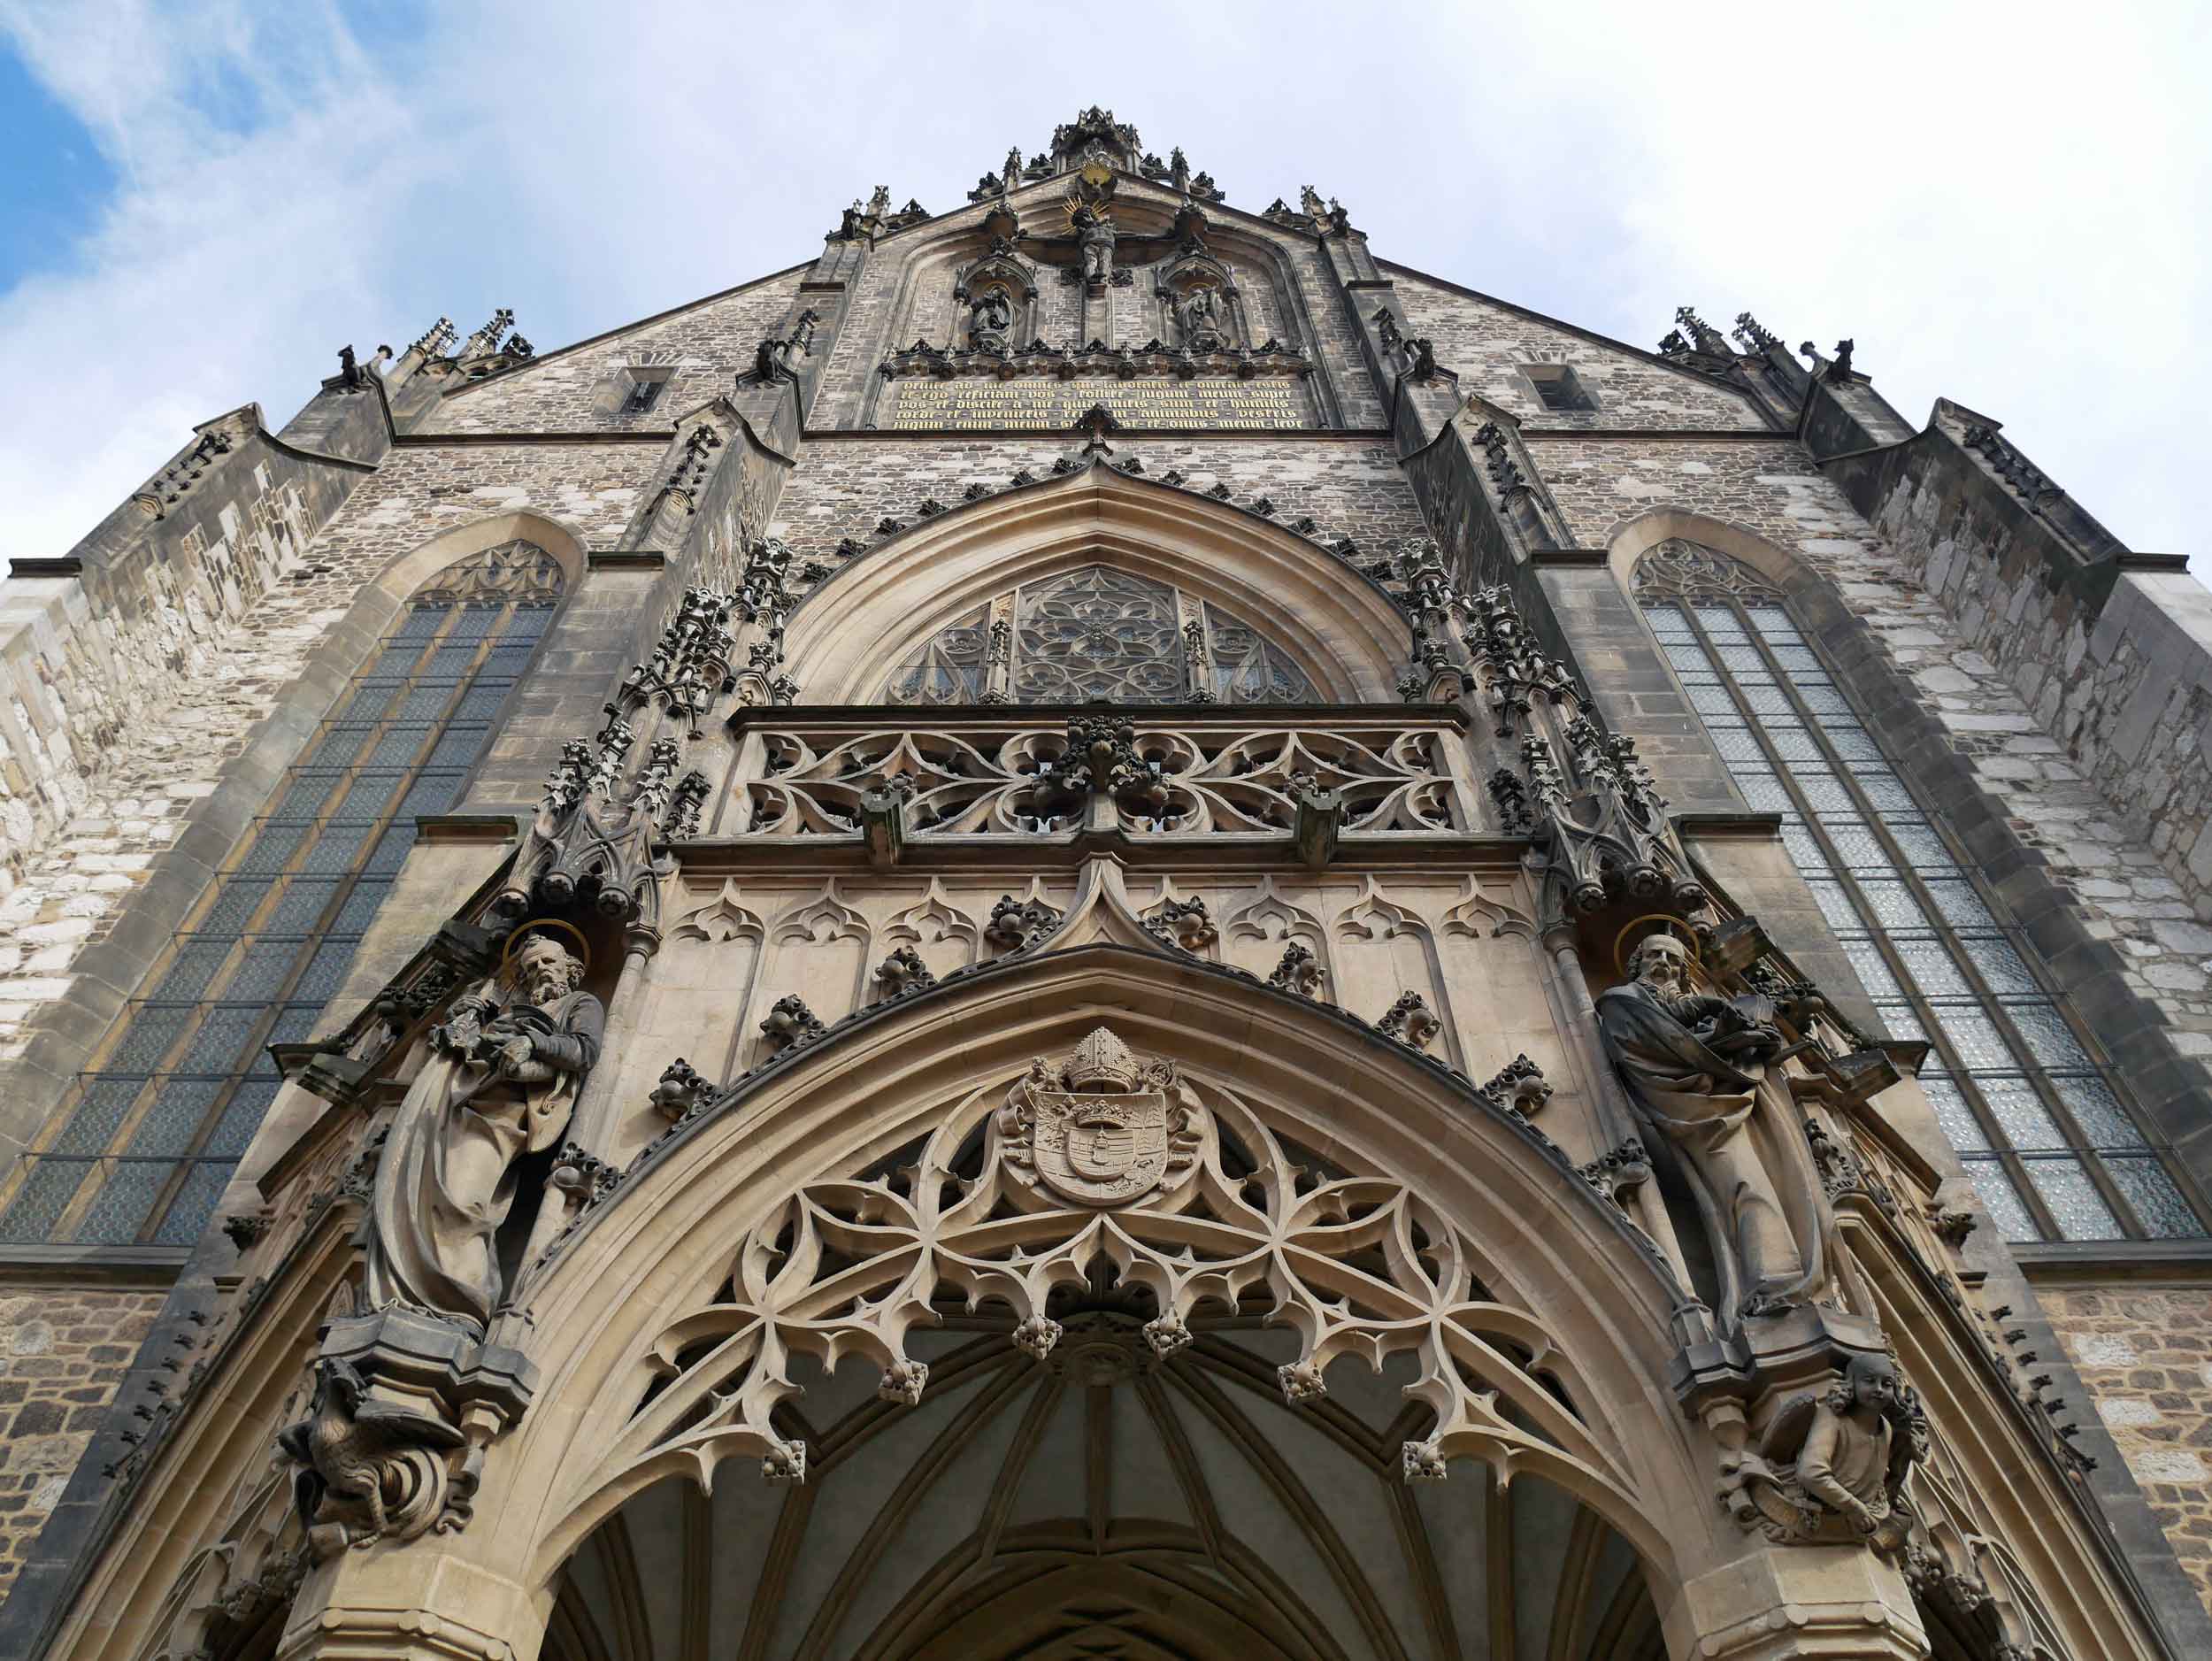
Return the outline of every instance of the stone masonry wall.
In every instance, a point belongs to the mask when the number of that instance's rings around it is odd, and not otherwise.
[[[160,1308],[163,1294],[150,1290],[65,1287],[10,1286],[0,1289],[0,1597],[12,1583]]]
[[[2038,1297],[2135,1480],[2208,1611],[2212,1611],[2212,1283],[2120,1283],[2094,1288],[2039,1287]]]
[[[752,368],[757,344],[781,323],[797,291],[801,271],[787,271],[680,309],[671,315],[544,354],[521,367],[449,395],[419,430],[427,434],[667,430],[679,415],[732,389],[737,373]],[[649,411],[625,416],[611,391],[618,371],[646,365],[669,372],[669,382]]]
[[[652,444],[630,445],[406,447],[394,451],[314,542],[311,558],[271,588],[242,618],[203,641],[191,673],[165,707],[150,707],[119,734],[59,828],[0,903],[0,1060],[20,1052],[25,1025],[42,1004],[68,996],[71,965],[87,944],[104,936],[159,853],[178,837],[191,804],[216,789],[221,766],[242,751],[255,726],[274,705],[326,631],[343,616],[360,588],[395,559],[442,532],[493,515],[528,507],[570,526],[587,543],[605,544],[618,535],[659,452]]]
[[[1989,657],[1971,647],[1940,601],[1922,586],[1912,558],[1870,526],[1793,442],[1617,441],[1536,438],[1528,442],[1532,458],[1582,547],[1604,547],[1617,527],[1647,508],[1666,505],[1701,513],[1755,533],[1829,577],[1846,604],[1870,626],[1888,661],[1916,686],[1982,786],[2004,805],[2015,833],[2048,859],[2052,876],[2070,888],[2093,934],[2115,942],[2128,959],[2128,984],[2165,1011],[2185,1051],[2212,1056],[2212,980],[2202,965],[2212,953],[2212,930],[2150,843],[2129,827]]]
[[[1263,496],[1272,504],[1276,521],[1287,527],[1310,516],[1323,537],[1350,536],[1373,558],[1392,540],[1425,534],[1417,502],[1391,446],[1371,440],[1258,437],[1216,440],[1132,437],[1118,441],[1114,463],[1140,458],[1151,480],[1179,470],[1193,490],[1225,483],[1236,505],[1248,506]],[[846,536],[867,542],[886,515],[911,526],[926,498],[956,508],[971,481],[1002,488],[1018,469],[1047,478],[1056,459],[1078,459],[1081,439],[1041,434],[928,442],[812,442],[785,488],[772,532],[787,541],[796,557],[834,565],[836,545]]]
[[[1386,265],[1397,294],[1405,334],[1432,338],[1438,364],[1459,375],[1458,390],[1500,406],[1525,423],[1542,429],[1767,429],[1751,400],[1704,378],[1422,278],[1400,267]],[[1568,364],[1598,405],[1593,411],[1555,411],[1544,407],[1521,365]]]

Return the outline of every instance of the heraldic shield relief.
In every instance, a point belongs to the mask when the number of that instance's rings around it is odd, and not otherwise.
[[[1140,1062],[1113,1033],[1101,1026],[1057,1064],[1041,1059],[1012,1088],[996,1121],[1006,1163],[1022,1180],[1077,1204],[1106,1207],[1132,1203],[1190,1167],[1202,1142],[1202,1109],[1179,1078],[1172,1061]]]

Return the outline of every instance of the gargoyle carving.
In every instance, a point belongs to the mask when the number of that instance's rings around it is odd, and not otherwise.
[[[296,1480],[296,1498],[312,1555],[319,1559],[385,1538],[409,1541],[429,1530],[445,1511],[450,1480],[446,1455],[465,1444],[462,1433],[440,1419],[366,1398],[366,1388],[359,1372],[345,1360],[326,1356],[319,1364],[317,1387],[307,1417],[280,1433],[280,1447],[303,1467]]]

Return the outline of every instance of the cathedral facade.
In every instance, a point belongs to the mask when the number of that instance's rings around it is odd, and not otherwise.
[[[843,211],[811,261],[558,350],[534,351],[509,315],[356,356],[280,431],[252,405],[216,418],[65,558],[16,559],[0,641],[1,1068],[1,1654],[89,1661],[1141,1658],[2094,1661],[2212,1655],[2212,604],[2177,557],[2128,550],[1981,414],[1945,400],[1916,427],[1852,360],[1684,310],[1649,351],[1391,263],[1317,189],[1256,208],[1094,107],[936,212],[880,188]]]

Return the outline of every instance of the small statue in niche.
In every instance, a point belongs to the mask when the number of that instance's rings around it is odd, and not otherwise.
[[[1625,965],[1632,980],[1599,996],[1596,1011],[1609,1052],[1637,1103],[1662,1134],[1683,1151],[1724,1278],[1724,1296],[1742,1316],[1779,1313],[1806,1280],[1805,1260],[1786,1219],[1777,1180],[1752,1130],[1759,1083],[1785,1047],[1768,999],[1755,995],[1731,1000],[1686,989],[1689,950],[1673,936],[1657,933],[1642,941]]]
[[[581,1080],[597,1058],[605,1019],[600,1000],[580,988],[585,964],[553,937],[533,933],[512,953],[512,984],[502,1000],[495,982],[455,1004],[445,1023],[430,1033],[431,1053],[396,1112],[372,1196],[365,1271],[368,1307],[405,1306],[487,1326],[504,1291],[495,1237],[515,1199],[517,1160],[557,1144],[567,1125]]]
[[[1009,350],[1009,333],[1012,321],[1012,309],[1003,288],[987,287],[972,297],[969,305],[969,342],[970,350],[1003,354]]]
[[[1104,284],[1111,279],[1114,250],[1118,234],[1110,216],[1094,211],[1087,206],[1076,207],[1070,218],[1075,230],[1084,280],[1090,284]]]
[[[1225,350],[1228,344],[1219,293],[1211,284],[1202,284],[1193,288],[1175,304],[1175,319],[1182,346],[1194,352],[1209,352]]]

